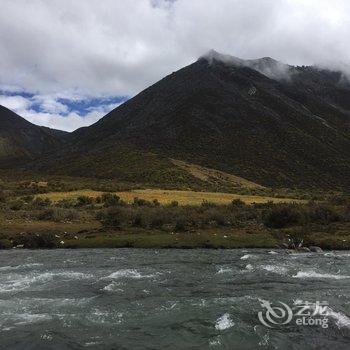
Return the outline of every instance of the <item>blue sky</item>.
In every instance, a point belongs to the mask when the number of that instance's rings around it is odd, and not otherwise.
[[[192,62],[211,49],[245,59],[264,57],[268,56],[289,64],[308,65],[313,64],[329,68],[342,69],[346,74],[350,74],[350,0],[180,0],[26,0],[1,0],[0,27],[0,104],[6,106],[33,123],[70,131],[93,123],[121,103],[167,75]]]
[[[128,96],[121,96],[97,98],[81,97],[74,97],[74,99],[67,97],[59,97],[48,95],[43,95],[24,92],[17,92],[0,90],[0,104],[5,106],[34,123],[40,125],[48,126],[67,131],[72,131],[80,127],[91,125],[112,110],[127,100]]]

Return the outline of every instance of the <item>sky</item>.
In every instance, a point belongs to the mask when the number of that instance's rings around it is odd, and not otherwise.
[[[245,59],[270,56],[282,62],[297,65],[313,65],[350,72],[350,0],[126,0],[0,0],[0,104],[9,108],[28,120],[36,124],[69,131],[92,124],[114,108],[163,77],[191,63],[211,49]]]

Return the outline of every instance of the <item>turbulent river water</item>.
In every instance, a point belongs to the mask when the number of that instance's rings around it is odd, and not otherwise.
[[[13,250],[0,252],[0,349],[7,349],[242,349],[350,349],[350,252],[333,252],[289,255],[282,251],[256,250],[178,250],[101,249],[97,250]],[[311,302],[315,311],[319,301],[323,306],[322,317],[327,319],[327,328],[318,324],[296,324],[296,310],[302,311],[300,305],[306,301]],[[270,301],[272,309],[268,312],[262,306],[263,301]],[[291,309],[293,313],[293,319],[287,319]],[[259,312],[264,324],[259,318]]]

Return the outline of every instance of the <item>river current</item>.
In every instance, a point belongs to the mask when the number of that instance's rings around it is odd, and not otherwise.
[[[0,251],[0,349],[180,349],[343,349],[350,349],[350,251],[316,253],[288,254],[281,250],[188,250],[92,249],[88,250],[20,250]],[[322,317],[310,315],[304,319],[296,314],[307,301],[314,311],[321,302],[327,326],[308,320]],[[292,309],[293,318],[287,318]],[[271,305],[270,312],[265,305]]]

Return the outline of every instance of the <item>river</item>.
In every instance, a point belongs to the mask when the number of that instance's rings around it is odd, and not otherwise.
[[[115,249],[63,250],[20,250],[0,251],[0,349],[7,349],[175,349],[331,349],[350,349],[350,252],[343,251],[318,253],[288,254],[280,250],[174,250]],[[306,312],[317,308],[319,303],[324,306],[319,315],[306,317],[306,324],[297,324],[298,314],[305,302],[309,302]],[[328,324],[310,324],[310,318],[326,319]],[[269,313],[262,305],[265,300],[272,308]],[[288,314],[292,310],[294,316],[288,320]]]

